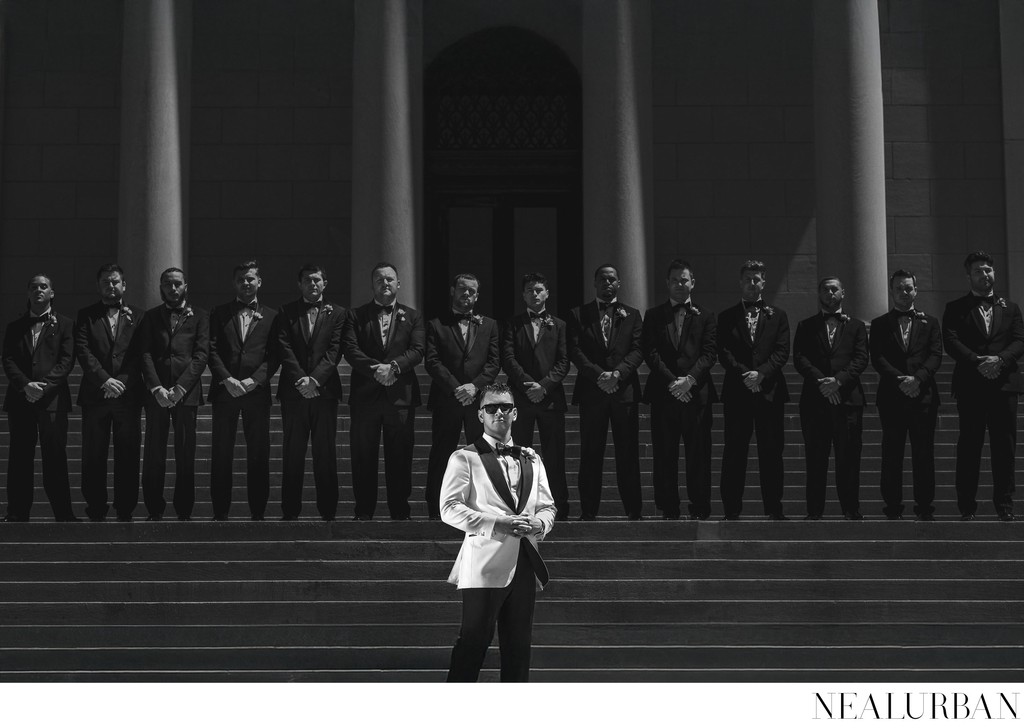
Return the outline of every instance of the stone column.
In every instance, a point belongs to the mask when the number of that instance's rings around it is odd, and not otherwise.
[[[422,0],[355,0],[354,66],[353,153],[353,191],[351,276],[353,305],[366,301],[370,295],[369,271],[377,261],[386,260],[397,266],[402,285],[398,299],[422,309],[421,285],[422,277]]]
[[[583,271],[585,300],[593,295],[593,270],[604,261],[615,264],[623,281],[622,300],[644,311],[652,299],[653,215],[652,133],[651,128],[651,10],[649,0],[585,0],[583,6],[583,184],[584,248]]]
[[[159,303],[158,276],[167,267],[175,266],[187,269],[187,218],[190,97],[191,0],[132,0],[124,4],[124,25],[122,78],[118,261],[125,271],[130,301],[150,307]]]
[[[816,199],[818,269],[820,276],[837,275],[842,278],[853,313],[868,320],[888,309],[883,115],[878,0],[815,0],[814,11]]]
[[[1002,77],[1006,218],[1007,268],[997,281],[1012,298],[1019,301],[1024,294],[1024,0],[1000,0],[1001,72]]]

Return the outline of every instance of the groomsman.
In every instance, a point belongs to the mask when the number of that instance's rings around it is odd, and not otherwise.
[[[842,308],[844,289],[838,277],[821,279],[818,286],[820,312],[798,323],[793,345],[794,366],[804,379],[800,397],[801,426],[805,443],[807,520],[819,520],[824,511],[830,449],[835,448],[835,475],[838,496],[844,517],[848,520],[861,520],[859,497],[863,410],[865,399],[860,377],[869,360],[866,329],[863,322],[846,314]]]
[[[160,293],[163,303],[147,311],[139,331],[143,379],[148,392],[145,398],[146,427],[142,476],[144,501],[149,514],[147,520],[161,521],[166,505],[164,490],[167,440],[170,426],[174,427],[175,481],[173,504],[178,520],[190,520],[195,500],[195,470],[197,410],[204,403],[201,376],[206,367],[209,353],[209,318],[207,312],[187,302],[188,287],[183,270],[169,267],[160,275]]]
[[[350,311],[342,336],[342,345],[345,357],[352,366],[349,403],[351,412],[350,440],[355,511],[354,520],[371,520],[374,514],[378,497],[378,457],[380,440],[383,432],[387,501],[391,520],[409,520],[415,419],[416,408],[421,404],[420,390],[415,368],[424,358],[426,334],[421,314],[412,307],[396,303],[401,284],[396,266],[382,261],[371,270],[372,301]]]
[[[104,521],[109,509],[106,479],[110,440],[113,433],[114,464],[113,507],[118,521],[130,521],[139,498],[139,467],[142,436],[141,415],[144,392],[142,382],[138,331],[145,312],[124,302],[126,283],[122,268],[114,262],[100,266],[96,278],[100,301],[78,312],[75,333],[76,356],[83,371],[77,402],[82,407],[82,445],[81,488],[86,504],[86,514],[91,521]]]
[[[756,432],[761,493],[765,516],[775,520],[785,520],[782,504],[783,484],[784,406],[789,400],[789,392],[782,370],[790,355],[789,323],[785,310],[767,305],[762,296],[766,281],[766,266],[762,261],[748,260],[742,264],[740,271],[741,302],[719,314],[717,330],[718,355],[725,372],[722,393],[724,424],[724,447],[720,486],[726,521],[740,518],[751,435]]]
[[[338,406],[343,391],[337,369],[341,355],[341,336],[347,314],[346,309],[325,300],[323,293],[327,285],[325,270],[317,264],[307,263],[298,272],[299,299],[282,307],[275,322],[281,367],[277,397],[281,403],[283,432],[282,503],[283,520],[297,520],[302,508],[302,493],[307,445],[312,442],[313,469],[319,515],[326,521],[335,520],[339,496],[336,443]]]
[[[578,483],[581,503],[581,520],[595,520],[600,506],[604,457],[609,421],[614,443],[618,491],[627,517],[631,520],[641,519],[642,503],[639,462],[639,412],[640,387],[636,370],[643,360],[641,315],[638,310],[620,302],[617,297],[621,282],[614,265],[604,264],[597,269],[594,276],[595,300],[572,310],[567,325],[567,338],[570,357],[578,372],[572,403],[579,406],[581,435],[581,454]]]
[[[565,414],[567,407],[562,382],[569,370],[565,322],[547,311],[546,304],[550,293],[547,280],[541,273],[528,273],[522,279],[522,294],[527,310],[509,320],[503,330],[501,352],[502,366],[508,377],[518,415],[511,425],[512,438],[519,446],[532,447],[535,424],[538,429],[542,451],[547,463],[548,481],[557,510],[555,519],[563,521],[569,517],[569,502],[565,468]]]
[[[78,521],[72,511],[66,449],[68,422],[71,399],[67,378],[74,365],[73,323],[71,319],[55,313],[51,305],[55,295],[50,277],[37,274],[30,280],[27,291],[29,311],[6,326],[3,347],[3,366],[8,382],[3,408],[8,417],[9,435],[7,474],[7,513],[3,521],[28,521],[33,501],[33,467],[36,442],[40,444],[44,488],[56,521]]]
[[[666,280],[669,298],[664,304],[650,309],[643,316],[643,347],[650,370],[644,393],[644,401],[651,404],[651,433],[653,448],[654,485],[656,505],[666,520],[680,518],[679,473],[679,444],[681,438],[685,448],[688,509],[690,519],[703,520],[709,517],[711,508],[710,487],[712,403],[718,399],[709,374],[717,355],[717,323],[713,312],[694,305],[691,296],[695,283],[692,266],[686,261],[675,259],[669,265]]]
[[[271,395],[269,381],[278,367],[272,334],[274,311],[257,300],[262,282],[256,261],[247,261],[235,267],[233,273],[235,300],[214,308],[210,318],[211,343],[209,361],[212,376],[209,395],[213,410],[212,425],[212,452],[210,486],[214,520],[227,520],[232,498],[233,461],[238,422],[241,415],[246,444],[247,460],[246,481],[251,520],[263,520],[270,489],[269,466]]]
[[[479,389],[493,382],[499,371],[499,327],[493,319],[479,315],[473,311],[479,295],[479,281],[473,273],[460,273],[454,277],[450,288],[451,306],[449,311],[428,323],[425,362],[426,369],[432,380],[427,407],[432,411],[432,443],[429,457],[425,496],[430,520],[440,520],[440,491],[449,456],[457,448],[460,430],[464,430],[467,443],[474,443],[483,432],[476,405]]]
[[[1012,496],[1015,486],[1016,413],[1021,386],[1018,363],[1024,352],[1024,325],[1018,305],[994,293],[995,271],[993,257],[982,251],[975,251],[966,256],[964,267],[970,286],[968,294],[947,304],[942,321],[945,349],[955,361],[952,383],[952,393],[957,402],[960,430],[957,446],[956,479],[958,506],[964,520],[972,520],[976,513],[981,455],[986,428],[989,433],[993,487],[993,501],[998,517],[1004,521],[1014,521]]]
[[[872,364],[879,374],[877,404],[882,433],[881,493],[885,504],[883,511],[890,520],[901,520],[903,509],[903,469],[904,451],[908,433],[911,443],[915,513],[917,520],[933,521],[935,487],[934,438],[940,396],[934,376],[942,361],[941,329],[936,318],[916,309],[914,303],[917,295],[916,278],[912,272],[900,268],[888,280],[894,308],[871,322],[869,344]]]

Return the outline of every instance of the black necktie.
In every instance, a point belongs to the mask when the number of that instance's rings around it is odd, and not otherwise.
[[[519,459],[522,451],[521,447],[513,445],[507,446],[500,444],[495,444],[495,451],[498,456],[508,456]]]
[[[529,310],[528,313],[530,320],[543,319],[547,317],[546,311],[542,311],[538,313],[531,310]]]

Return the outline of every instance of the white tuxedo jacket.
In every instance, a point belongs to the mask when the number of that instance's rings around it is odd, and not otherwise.
[[[519,460],[522,483],[522,495],[517,506],[512,496],[497,457],[488,442],[482,437],[474,443],[454,452],[450,457],[442,483],[440,499],[442,521],[467,533],[448,580],[459,588],[503,588],[512,582],[518,561],[521,538],[528,541],[527,547],[540,589],[547,582],[547,573],[536,546],[552,528],[556,511],[550,491],[544,466],[539,457],[521,456]],[[520,537],[494,532],[497,516],[534,516],[543,523],[541,534]]]

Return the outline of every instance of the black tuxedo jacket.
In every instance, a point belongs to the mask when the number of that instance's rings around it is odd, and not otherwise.
[[[8,382],[3,408],[7,412],[41,409],[49,411],[70,411],[72,404],[67,378],[74,365],[74,324],[71,319],[53,312],[56,323],[46,323],[39,336],[36,346],[32,346],[32,322],[28,313],[12,321],[6,328],[3,345],[3,366]],[[45,382],[44,394],[35,404],[28,401],[22,389],[31,382]]]
[[[269,400],[271,395],[269,385],[270,380],[278,368],[277,347],[273,335],[275,311],[269,307],[259,304],[255,316],[250,319],[247,334],[243,342],[238,313],[239,305],[234,301],[215,307],[210,316],[210,343],[209,364],[212,375],[209,396],[211,402],[235,400],[221,383],[230,377],[241,381],[250,377],[259,386],[250,394]]]
[[[571,310],[567,326],[567,336],[570,358],[578,372],[573,394],[572,403],[576,405],[597,402],[609,397],[622,402],[638,403],[641,394],[637,369],[643,361],[642,336],[642,319],[639,311],[620,302],[616,303],[616,312],[612,317],[612,327],[607,347],[604,342],[601,325],[601,315],[596,300]],[[619,388],[610,395],[604,393],[596,384],[598,377],[605,371],[619,371]]]
[[[345,357],[352,367],[349,403],[354,406],[368,405],[385,400],[399,407],[414,407],[421,405],[421,394],[415,368],[424,358],[426,335],[422,314],[405,304],[395,304],[386,346],[382,340],[380,321],[375,302],[371,301],[350,311],[342,334],[342,346]],[[393,361],[398,365],[400,371],[394,384],[386,387],[374,380],[372,367]]]
[[[804,378],[800,398],[824,400],[819,391],[818,378],[835,377],[840,385],[840,395],[844,404],[864,406],[865,398],[860,378],[867,365],[869,358],[866,329],[864,322],[852,317],[840,323],[834,335],[833,344],[829,345],[826,322],[820,313],[803,320],[798,324],[793,343],[794,366]]]
[[[914,376],[920,383],[920,394],[913,401],[920,404],[939,403],[938,388],[934,376],[942,362],[942,346],[939,320],[920,311],[912,321],[909,342],[904,348],[897,312],[893,310],[873,320],[869,331],[869,347],[872,364],[879,374],[877,404],[906,404],[910,399],[899,390],[899,376]]]
[[[947,353],[954,359],[955,365],[952,380],[953,397],[968,396],[997,389],[1008,392],[1022,392],[1018,368],[1018,361],[1024,353],[1024,324],[1018,304],[1003,299],[1004,305],[993,305],[992,334],[986,335],[976,296],[969,294],[947,304],[942,319],[943,339]],[[986,379],[978,372],[977,363],[979,357],[998,355],[1005,363],[999,376],[993,380]]]
[[[441,317],[430,320],[427,327],[425,367],[432,380],[428,401],[428,408],[458,402],[452,396],[455,389],[463,384],[472,383],[479,388],[494,381],[500,369],[499,352],[499,327],[495,320],[483,316],[480,325],[471,324],[468,331],[469,343],[463,340],[459,324],[449,311]]]
[[[697,306],[699,313],[690,313],[685,316],[678,346],[673,344],[672,336],[675,325],[675,314],[670,301],[646,311],[643,323],[643,348],[650,371],[644,391],[644,402],[678,402],[669,392],[668,386],[677,378],[689,375],[696,379],[696,385],[690,390],[693,394],[693,400],[702,404],[717,401],[717,395],[711,381],[710,372],[717,358],[717,323],[714,314],[709,310]]]
[[[547,327],[542,324],[540,337],[535,340],[533,327],[527,311],[508,319],[502,331],[501,356],[502,366],[508,377],[517,407],[532,408],[565,412],[568,408],[562,383],[569,370],[569,363],[565,321],[551,315],[552,326]],[[536,405],[526,397],[524,383],[528,381],[539,383],[546,391],[545,398]]]
[[[785,378],[781,370],[788,360],[790,353],[790,334],[787,314],[781,308],[773,308],[770,317],[766,311],[761,312],[753,344],[750,339],[744,306],[742,302],[719,313],[717,331],[718,355],[725,372],[722,391],[722,401],[736,400],[742,401],[753,395],[742,382],[742,376],[753,369],[762,374],[761,393],[766,400],[781,403],[788,402],[790,398]]]
[[[192,315],[180,320],[177,328],[172,331],[170,313],[164,304],[147,310],[139,330],[143,379],[149,399],[155,399],[150,390],[159,386],[169,389],[180,385],[186,392],[180,404],[198,406],[204,403],[202,391],[201,376],[206,367],[209,353],[209,317],[206,311],[196,307],[191,307]]]
[[[106,402],[101,385],[111,378],[119,379],[127,389],[116,401],[141,404],[144,389],[142,385],[140,339],[138,335],[144,315],[143,309],[125,304],[119,317],[116,338],[111,332],[108,323],[106,305],[101,301],[78,311],[75,329],[75,345],[76,357],[83,371],[77,402],[84,407]],[[130,313],[124,314],[125,307]]]
[[[301,299],[284,305],[275,320],[276,338],[281,367],[277,397],[282,401],[300,401],[304,399],[294,383],[306,375],[314,378],[320,384],[320,396],[331,399],[341,399],[342,389],[338,368],[341,358],[341,337],[347,315],[346,309],[325,300],[311,333],[308,332],[306,310]]]

